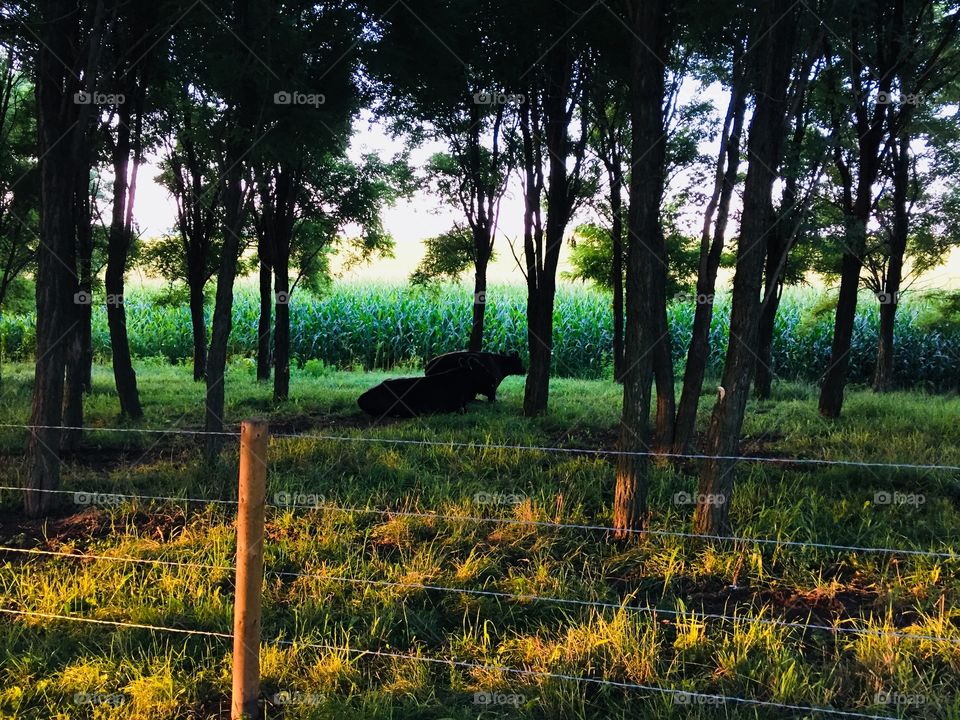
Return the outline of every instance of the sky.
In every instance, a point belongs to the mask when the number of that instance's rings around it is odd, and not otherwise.
[[[400,201],[382,211],[384,226],[395,240],[394,258],[378,258],[368,264],[346,269],[336,260],[332,269],[342,281],[365,280],[405,281],[424,255],[423,240],[449,229],[461,216],[455,208],[440,206],[437,199],[420,191],[411,198]],[[487,271],[490,283],[524,283],[524,277],[510,249],[511,241],[518,256],[522,257],[523,201],[519,181],[513,180],[501,204],[494,260]],[[156,182],[158,157],[148,157],[138,182],[136,214],[142,237],[147,240],[167,232],[174,226],[175,204],[165,189]],[[387,159],[403,150],[403,140],[391,138],[382,125],[365,113],[355,122],[350,154],[355,160],[365,153],[375,152]],[[960,250],[953,253],[946,264],[917,280],[914,287],[927,289],[938,288],[960,288]],[[725,108],[726,97],[720,85],[704,87],[690,81],[681,90],[681,102],[695,97],[711,99],[716,107]],[[429,143],[411,152],[411,163],[419,170],[430,155],[444,149],[440,143]],[[560,273],[570,270],[569,260],[570,246],[565,242],[561,252]],[[589,212],[582,212],[568,227],[568,239],[577,224],[591,219]],[[713,157],[718,146],[715,141],[702,144],[701,150]],[[721,273],[718,279],[721,286],[732,278],[730,271]],[[735,215],[732,214],[732,226],[728,234],[735,233]],[[699,234],[699,227],[690,227],[694,235]],[[690,208],[697,223],[697,208]],[[736,196],[733,211],[738,211]]]

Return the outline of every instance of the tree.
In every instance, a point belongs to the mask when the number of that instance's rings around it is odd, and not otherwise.
[[[937,27],[936,11],[931,7],[929,13],[923,12],[915,26],[921,28],[899,48],[902,55],[897,76],[898,95],[889,116],[888,160],[892,182],[892,200],[888,213],[879,207],[877,211],[883,240],[878,253],[868,255],[864,261],[871,287],[880,301],[879,341],[873,384],[875,390],[882,392],[889,390],[893,382],[895,321],[901,288],[905,277],[905,258],[910,254],[914,273],[921,272],[938,263],[957,242],[955,206],[951,206],[951,196],[956,197],[956,184],[939,198],[927,189],[952,180],[958,164],[956,128],[937,117],[938,102],[935,93],[922,98],[916,94],[922,56],[940,53],[935,44],[954,44],[958,29],[956,21],[945,23],[942,32]],[[939,79],[930,83],[933,90],[946,86],[960,74],[960,52],[944,50],[940,60]],[[920,135],[933,150],[925,159],[930,169],[926,172],[921,171],[912,148]],[[902,36],[907,32],[902,14],[897,14],[898,31]]]
[[[506,94],[498,81],[503,77],[508,56],[501,35],[497,32],[499,3],[493,3],[493,14],[487,0],[431,0],[417,5],[417,12],[389,12],[390,3],[383,3],[384,12],[379,21],[381,36],[370,60],[381,115],[388,117],[395,131],[408,133],[416,142],[426,139],[443,142],[448,151],[434,155],[427,167],[427,184],[446,204],[459,209],[473,240],[474,295],[469,350],[480,351],[483,345],[488,266],[493,254],[500,204],[516,161],[515,144],[509,143],[515,118],[510,109],[524,100],[516,94]],[[422,22],[421,16],[431,17],[430,28]],[[442,38],[431,28],[443,28]]]
[[[222,221],[222,186],[217,168],[217,144],[214,137],[219,129],[215,112],[184,81],[183,85],[173,84],[170,96],[164,104],[162,134],[165,146],[165,158],[161,163],[162,173],[158,179],[168,190],[175,200],[178,237],[167,237],[146,250],[144,258],[148,265],[168,279],[185,281],[188,288],[193,344],[193,377],[196,382],[205,379],[207,343],[207,324],[205,314],[205,287],[218,270],[223,240],[217,229]]]
[[[99,68],[106,13],[103,0],[88,3],[63,0],[41,0],[25,26],[38,39],[34,63],[37,100],[41,202],[40,247],[37,254],[37,355],[30,425],[34,426],[28,448],[32,466],[26,483],[25,510],[30,517],[45,514],[52,504],[53,494],[31,490],[56,490],[59,485],[59,453],[67,338],[76,324],[74,296],[78,288],[74,242],[75,234],[74,192],[90,130],[93,104],[81,101],[94,91]]]
[[[626,290],[625,363],[623,405],[618,444],[621,453],[618,458],[613,513],[613,521],[617,538],[627,539],[631,530],[645,527],[647,522],[647,476],[648,426],[651,398],[651,384],[654,364],[651,351],[661,339],[666,325],[666,254],[660,220],[661,203],[666,180],[665,101],[666,57],[672,33],[672,3],[668,0],[649,2],[626,0],[624,7],[633,39],[630,72],[631,155],[635,159],[630,177]]]
[[[830,362],[822,381],[819,405],[820,414],[828,418],[838,418],[842,409],[861,272],[867,247],[868,227],[874,204],[874,189],[881,167],[888,125],[894,112],[892,102],[894,84],[909,56],[914,69],[912,93],[922,95],[949,79],[949,75],[937,72],[944,54],[952,50],[960,21],[960,13],[955,12],[932,24],[924,21],[928,14],[937,12],[935,5],[921,0],[888,4],[875,0],[867,0],[840,8],[836,16],[826,19],[834,37],[846,37],[842,49],[827,51],[831,97],[829,112],[834,141],[833,159],[839,181],[846,228]]]
[[[733,192],[737,182],[740,159],[740,140],[742,136],[747,94],[744,58],[746,43],[745,31],[731,30],[732,42],[729,83],[730,93],[722,129],[715,168],[713,189],[704,213],[695,294],[695,308],[680,400],[674,426],[673,451],[682,454],[689,452],[693,441],[697,412],[709,355],[709,336],[713,313],[713,300],[716,290],[716,280],[726,239],[726,232]]]
[[[700,480],[700,497],[694,517],[695,532],[714,535],[729,532],[729,510],[733,487],[733,463],[727,458],[736,454],[756,357],[761,301],[760,295],[765,255],[764,237],[774,222],[772,192],[783,149],[784,128],[790,105],[788,88],[797,40],[797,7],[786,0],[775,0],[758,6],[751,40],[749,57],[754,107],[748,138],[749,164],[743,192],[743,205],[733,292],[728,346],[719,398],[714,407],[706,439],[706,454],[712,457],[703,463]],[[802,78],[810,70],[801,68],[797,75]]]
[[[16,282],[33,261],[36,253],[36,237],[39,221],[39,194],[37,164],[35,111],[29,78],[20,67],[16,49],[11,45],[0,46],[0,313]]]

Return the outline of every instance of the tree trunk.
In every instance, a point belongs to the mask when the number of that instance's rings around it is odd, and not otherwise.
[[[130,168],[130,155],[131,149],[129,124],[131,116],[129,106],[125,103],[120,106],[121,113],[113,159],[114,172],[113,197],[113,208],[108,243],[108,258],[105,276],[105,286],[107,297],[107,317],[111,343],[113,371],[122,416],[138,419],[143,416],[129,345],[124,300],[124,277],[132,232],[132,210],[135,197],[135,184],[139,157],[134,159],[132,172]],[[137,127],[139,135],[142,121],[142,111],[138,113]],[[128,171],[131,177],[128,186]],[[139,156],[139,147],[135,155]]]
[[[829,418],[837,418],[841,413],[847,376],[849,367],[849,357],[855,320],[862,262],[861,258],[865,247],[866,218],[853,217],[848,224],[848,244],[853,250],[844,253],[841,265],[841,283],[836,311],[829,367],[824,375],[819,400],[819,411],[822,416]]]
[[[275,358],[274,401],[285,401],[289,396],[290,374],[290,325],[289,302],[289,239],[285,251],[278,252],[274,268],[276,296],[277,294],[274,348]]]
[[[908,205],[909,180],[909,134],[905,131],[894,144],[894,175],[893,179],[894,217],[887,271],[882,294],[880,298],[878,351],[873,386],[876,392],[888,392],[893,384],[895,346],[894,341],[895,323],[903,272],[903,261],[909,232]]]
[[[78,173],[74,193],[74,215],[77,265],[79,274],[74,289],[73,321],[75,325],[70,335],[66,358],[63,423],[66,427],[78,429],[64,430],[61,439],[61,450],[74,451],[82,438],[83,415],[84,394],[90,390],[90,379],[92,367],[92,243],[90,205],[89,168],[85,162]]]
[[[610,174],[610,202],[612,215],[611,232],[612,262],[612,273],[611,282],[612,286],[613,334],[613,356],[614,378],[618,383],[622,383],[625,368],[624,335],[623,225],[622,206],[622,175],[615,167]],[[619,158],[615,157],[614,162],[619,164]]]
[[[257,370],[257,381],[265,382],[270,379],[271,357],[271,317],[273,305],[272,268],[267,258],[265,242],[261,241],[259,251],[259,277],[260,311],[258,327]]]
[[[739,439],[752,379],[757,346],[762,278],[765,254],[763,238],[773,222],[772,189],[781,159],[785,121],[787,113],[787,87],[793,55],[796,17],[790,18],[792,5],[786,0],[774,0],[758,10],[757,39],[753,58],[757,80],[755,108],[749,132],[749,165],[743,193],[743,208],[733,291],[729,342],[722,382],[723,390],[714,408],[706,440],[706,454],[714,456],[730,456],[738,454]],[[695,532],[709,535],[730,533],[729,509],[732,501],[734,463],[728,460],[712,459],[704,462],[701,473],[698,502],[694,519]]]
[[[669,452],[672,446],[676,404],[675,395],[675,380],[672,351],[672,339],[666,313],[666,296],[665,277],[660,282],[657,291],[657,301],[655,333],[657,338],[653,356],[653,368],[656,391],[656,426],[653,443],[654,449],[658,452]],[[666,248],[661,245],[657,248],[663,263],[667,262]]]
[[[206,368],[207,337],[205,316],[204,281],[202,271],[194,268],[188,268],[188,279],[190,302],[190,309],[193,344],[193,373],[194,381],[198,382],[205,379]]]
[[[485,324],[485,318],[487,282],[487,270],[489,259],[489,253],[483,250],[490,248],[489,232],[482,229],[475,229],[474,234],[475,247],[477,251],[475,267],[474,299],[472,309],[472,323],[468,349],[472,352],[482,352]]]
[[[714,190],[704,217],[696,291],[694,317],[681,394],[674,430],[674,453],[688,454],[693,446],[699,402],[710,354],[710,332],[717,275],[723,250],[731,200],[737,181],[740,159],[740,140],[742,136],[747,94],[744,86],[741,55],[734,53],[735,68],[742,68],[734,77],[725,123],[724,139],[718,157]],[[712,242],[710,235],[711,223],[713,227]],[[716,211],[716,223],[712,223]]]
[[[40,245],[37,252],[36,289],[37,312],[36,331],[36,362],[30,423],[33,427],[28,445],[30,467],[24,498],[25,513],[32,518],[43,515],[52,507],[55,494],[33,490],[56,490],[59,486],[59,453],[64,383],[66,340],[75,327],[73,289],[78,283],[76,274],[74,201],[78,168],[90,115],[89,105],[73,105],[71,94],[78,88],[62,58],[71,58],[80,45],[75,4],[64,0],[48,0],[39,6],[43,21],[37,58],[35,87],[38,117],[41,213],[40,228]],[[104,13],[102,0],[83,13],[89,29],[88,54],[84,76],[89,87],[98,68]]]
[[[772,349],[776,318],[783,289],[784,279],[780,261],[789,239],[784,237],[779,226],[768,234],[766,265],[764,273],[765,278],[763,295],[764,299],[761,309],[759,324],[757,356],[754,389],[757,398],[763,400],[770,399],[774,374],[772,363]]]
[[[242,169],[239,161],[244,150],[235,146],[227,153],[226,164],[229,169],[226,175],[224,197],[224,236],[213,317],[212,330],[206,365],[206,386],[205,431],[209,433],[222,433],[224,428],[225,389],[224,385],[228,342],[232,326],[233,289],[240,247],[240,235],[243,226],[245,201]],[[212,434],[207,436],[205,455],[207,462],[216,463],[223,441],[222,435]]]
[[[617,448],[624,453],[618,456],[613,514],[615,537],[622,540],[630,537],[630,531],[645,528],[647,523],[647,456],[642,454],[649,450],[648,425],[651,400],[651,383],[655,363],[662,362],[658,332],[665,327],[666,299],[665,295],[666,261],[660,218],[660,209],[665,179],[665,142],[662,107],[665,94],[665,66],[657,60],[667,54],[669,0],[627,2],[634,38],[630,79],[631,151],[636,163],[631,172],[626,283],[625,361],[623,406]]]
[[[541,287],[535,296],[528,297],[527,311],[529,358],[524,398],[524,416],[533,417],[545,411],[548,405],[549,383],[552,359],[553,306],[555,291],[552,287]]]

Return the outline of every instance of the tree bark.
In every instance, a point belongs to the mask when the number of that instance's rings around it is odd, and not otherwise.
[[[859,213],[848,219],[847,243],[851,250],[843,254],[841,265],[841,281],[835,319],[829,367],[824,375],[819,400],[819,411],[822,416],[829,418],[838,418],[841,412],[849,366],[849,356],[856,313],[860,276],[863,264],[862,259],[865,250],[867,217]]]
[[[756,397],[763,400],[770,399],[774,375],[772,353],[776,318],[783,290],[784,280],[780,262],[788,241],[782,234],[779,222],[777,228],[769,233],[766,252],[766,264],[764,275],[763,303],[761,309],[759,324],[757,358],[754,387]]]
[[[474,298],[472,309],[472,317],[471,332],[469,342],[469,351],[474,352],[482,352],[485,324],[486,297],[487,285],[487,271],[489,259],[489,255],[481,256],[481,248],[490,248],[489,233],[482,230],[474,230],[475,234],[479,232],[481,237],[475,238],[475,246],[478,250],[475,265]]]
[[[612,216],[611,231],[612,263],[612,277],[613,347],[614,378],[618,383],[622,383],[625,366],[624,337],[624,296],[623,237],[622,194],[623,180],[622,175],[616,167],[610,174],[610,200]],[[614,161],[619,164],[619,157]]]
[[[909,133],[905,132],[893,143],[894,156],[893,199],[894,214],[888,263],[879,312],[879,329],[878,350],[873,385],[876,392],[888,392],[893,384],[895,346],[894,341],[895,323],[903,272],[903,264],[909,232],[908,201],[910,178]]]
[[[204,276],[202,268],[189,267],[192,263],[188,262],[188,283],[193,345],[193,376],[195,383],[204,380],[206,373],[207,333],[206,326],[204,288],[206,280]],[[188,257],[192,254],[188,252]]]
[[[233,287],[236,274],[240,247],[240,235],[243,227],[245,203],[242,169],[239,162],[245,149],[234,145],[227,153],[226,162],[228,169],[225,177],[224,204],[224,237],[217,285],[211,337],[207,357],[205,378],[206,382],[205,431],[209,433],[222,433],[224,428],[225,388],[225,371],[228,341],[232,326]],[[213,463],[217,461],[223,442],[222,435],[212,434],[207,436],[205,455],[207,462]]]
[[[271,328],[273,301],[273,282],[272,277],[273,269],[269,261],[267,243],[261,238],[259,245],[258,253],[259,259],[259,285],[260,311],[258,327],[257,378],[259,382],[269,381],[271,369]]]
[[[670,0],[626,2],[634,38],[630,79],[631,151],[635,162],[630,177],[625,312],[625,357],[623,406],[617,447],[623,454],[618,456],[613,514],[614,536],[622,541],[630,537],[630,531],[645,528],[647,523],[647,456],[642,454],[649,451],[648,424],[651,400],[651,382],[661,338],[657,334],[665,325],[666,299],[665,295],[666,261],[660,219],[660,206],[664,189],[666,149],[663,112],[665,89],[665,65],[658,60],[667,54]]]
[[[680,400],[675,423],[673,448],[675,453],[686,454],[692,450],[700,397],[710,353],[710,329],[712,321],[716,280],[723,250],[731,200],[737,181],[740,159],[740,147],[747,97],[740,53],[734,53],[735,70],[716,170],[714,190],[705,213],[702,233],[693,323]],[[716,211],[716,223],[712,222]],[[711,224],[713,228],[711,241]]]
[[[289,237],[283,252],[279,252],[274,270],[276,297],[276,321],[274,333],[275,359],[274,396],[274,401],[285,401],[289,396],[290,374],[290,323],[289,302],[290,298],[289,267]]]
[[[122,416],[138,419],[143,416],[129,345],[124,299],[124,277],[132,234],[132,214],[135,197],[136,177],[139,165],[141,138],[136,139],[136,148],[132,147],[130,125],[132,112],[128,103],[120,105],[116,144],[113,155],[114,174],[112,215],[108,241],[108,258],[105,276],[105,287],[107,295],[107,317],[111,343],[113,371]],[[142,99],[137,98],[137,135],[142,134]],[[130,151],[134,150],[134,159],[131,170]]]
[[[787,0],[773,0],[758,9],[753,60],[756,64],[755,106],[748,142],[750,160],[743,195],[743,209],[733,292],[729,342],[722,382],[723,390],[714,408],[706,440],[706,454],[713,456],[736,456],[756,355],[762,276],[765,254],[763,238],[773,222],[772,189],[781,159],[787,109],[787,88],[793,56],[796,28],[796,14]],[[711,458],[703,463],[694,522],[695,532],[703,534],[727,534],[730,530],[729,510],[732,499],[734,462]]]
[[[36,289],[37,311],[36,362],[30,423],[33,427],[28,445],[30,467],[24,498],[25,513],[32,518],[44,514],[53,506],[54,493],[47,492],[59,488],[59,453],[64,387],[66,339],[73,330],[73,289],[77,284],[74,238],[75,226],[74,195],[82,148],[85,144],[90,116],[90,106],[71,103],[73,92],[79,89],[74,71],[64,65],[64,58],[73,58],[78,48],[85,45],[77,39],[81,26],[89,30],[84,76],[89,91],[98,68],[104,13],[102,0],[83,8],[81,22],[76,21],[77,5],[66,0],[47,0],[39,5],[43,20],[37,59],[35,89],[37,102],[41,198],[40,245],[37,254]]]
[[[84,394],[89,392],[92,361],[92,240],[90,206],[89,167],[84,161],[78,173],[74,193],[74,215],[78,276],[74,288],[73,327],[67,348],[65,375],[63,422],[64,426],[75,429],[64,430],[61,439],[61,451],[74,451],[82,438]]]

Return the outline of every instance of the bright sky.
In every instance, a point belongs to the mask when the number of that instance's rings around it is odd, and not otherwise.
[[[357,267],[345,273],[336,262],[334,268],[344,280],[372,279],[395,281],[405,280],[423,256],[422,239],[436,235],[450,228],[461,215],[453,208],[439,206],[435,198],[424,193],[418,194],[385,210],[383,214],[384,224],[395,240],[394,258],[377,259],[369,265]],[[501,206],[495,260],[489,268],[488,275],[490,282],[523,283],[523,277],[510,250],[508,240],[512,240],[518,256],[522,256],[522,231],[523,203],[519,183],[514,179]],[[143,237],[148,239],[169,231],[174,225],[175,205],[171,197],[154,179],[159,172],[154,158],[149,158],[139,180],[136,215]],[[387,159],[401,151],[402,141],[390,138],[383,127],[365,116],[356,122],[351,154],[355,159],[364,153],[375,152]],[[945,265],[921,278],[914,288],[960,288],[960,250],[956,250]],[[726,97],[719,86],[703,88],[688,82],[681,91],[682,100],[707,96],[718,107],[725,109]],[[439,144],[429,144],[412,152],[411,163],[420,168],[432,153],[445,149]],[[569,245],[565,243],[561,254],[560,271],[568,270]],[[568,236],[579,222],[589,219],[583,212],[568,228]],[[716,143],[710,143],[701,148],[709,154],[716,155]],[[721,284],[731,277],[727,272],[720,277]]]

